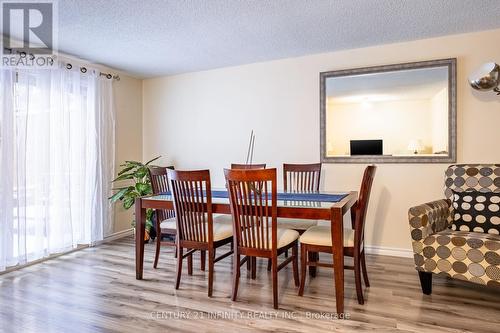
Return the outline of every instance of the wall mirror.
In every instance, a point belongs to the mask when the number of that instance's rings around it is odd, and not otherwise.
[[[456,58],[438,60],[325,72],[320,73],[320,108],[321,156],[322,162],[353,163],[449,163],[456,162]]]

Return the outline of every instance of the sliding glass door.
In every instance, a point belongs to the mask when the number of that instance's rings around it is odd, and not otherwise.
[[[110,192],[110,184],[114,171],[114,118],[112,80],[103,79],[92,73],[82,73],[61,68],[57,70],[22,70],[16,72],[2,71],[2,78],[1,154],[0,207],[1,225],[0,270],[74,248],[79,244],[91,244],[100,240],[112,230],[111,210],[107,198]]]

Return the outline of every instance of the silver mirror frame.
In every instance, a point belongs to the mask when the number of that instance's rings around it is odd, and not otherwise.
[[[387,65],[358,68],[325,72],[320,72],[320,154],[322,163],[348,163],[353,164],[357,163],[368,164],[373,163],[377,164],[382,163],[455,163],[457,158],[457,87],[456,58],[455,58]],[[449,154],[445,156],[357,156],[328,157],[326,151],[326,78],[357,75],[405,70],[440,67],[446,67],[448,68],[448,86],[449,92],[448,115],[448,140]]]

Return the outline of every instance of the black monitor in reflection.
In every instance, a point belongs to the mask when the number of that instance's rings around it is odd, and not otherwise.
[[[350,140],[350,152],[351,156],[362,155],[383,155],[383,140]]]

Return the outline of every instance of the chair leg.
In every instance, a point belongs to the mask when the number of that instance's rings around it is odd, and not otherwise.
[[[368,275],[367,271],[365,254],[364,249],[363,252],[361,254],[361,266],[363,274],[363,276],[366,287],[370,287],[369,278],[368,280]]]
[[[285,258],[288,258],[288,250],[286,250],[284,254]]]
[[[300,248],[301,254],[301,277],[299,291],[299,296],[303,296],[305,284],[306,275],[307,259],[307,249],[306,245],[302,244],[301,244]]]
[[[177,247],[177,251],[176,252],[178,253],[177,260],[177,273],[176,280],[175,289],[179,289],[180,282],[182,270],[183,252],[183,248],[179,247]]]
[[[238,288],[240,273],[240,255],[236,253],[234,253],[233,264],[233,280],[232,297],[232,301],[236,301],[237,296]]]
[[[432,273],[420,271],[418,271],[419,276],[421,285],[422,292],[426,295],[430,295],[432,292]]]
[[[256,268],[257,264],[256,264],[257,262],[256,257],[251,257],[251,279],[255,280],[256,278]]]
[[[294,283],[296,287],[299,287],[299,280],[298,255],[299,257],[298,250],[298,243],[296,240],[295,243],[292,248],[292,254],[293,258],[292,267],[294,279]]]
[[[270,257],[268,260],[267,267],[267,271],[271,271],[272,265],[272,260]]]
[[[191,253],[187,258],[188,264],[188,275],[192,275],[193,273],[193,257]]]
[[[273,256],[272,261],[272,275],[273,295],[273,307],[274,309],[278,309],[278,273],[277,256]]]
[[[201,260],[200,267],[201,271],[205,271],[206,257],[206,252],[205,250],[201,250],[200,253],[200,262]]]
[[[247,260],[246,264],[247,268],[247,271],[251,273],[251,267],[252,269],[251,261],[252,263],[251,257],[247,256]]]
[[[213,292],[213,285],[214,265],[214,261],[215,253],[209,250],[208,253],[208,271],[209,269],[208,276],[208,296],[211,297]],[[204,253],[205,253],[205,251],[201,252]]]
[[[308,252],[309,259],[308,260],[308,261],[313,262],[317,262],[319,257],[319,254],[316,252]],[[309,266],[309,273],[310,277],[316,277],[317,267],[315,266]]]
[[[157,237],[156,242],[156,248],[155,255],[154,264],[153,266],[155,270],[157,267],[160,253],[161,243],[161,231],[160,233]]]
[[[364,302],[363,293],[361,279],[361,270],[360,255],[355,253],[354,258],[354,273],[356,290],[358,303],[363,306]]]

